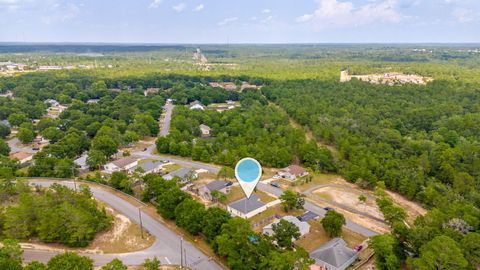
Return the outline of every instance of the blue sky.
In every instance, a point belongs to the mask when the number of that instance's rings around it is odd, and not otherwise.
[[[227,43],[317,43],[420,42],[480,42],[480,0],[83,0],[0,0],[0,41],[43,42],[110,42],[133,43]]]

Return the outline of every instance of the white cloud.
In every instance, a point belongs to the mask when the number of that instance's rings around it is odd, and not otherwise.
[[[350,27],[369,24],[377,22],[400,22],[404,16],[396,10],[397,0],[385,0],[374,2],[357,7],[356,8],[352,2],[335,0],[317,0],[318,8],[313,13],[304,15],[297,17],[296,21],[302,23],[307,23],[312,25],[315,30],[321,30],[327,28],[335,28]]]
[[[158,8],[161,4],[163,1],[164,0],[155,0],[148,6],[151,8]]]
[[[80,12],[80,8],[76,5],[71,3],[65,4],[66,5],[55,3],[57,4],[52,5],[50,8],[48,16],[45,16],[41,17],[41,21],[45,24],[51,24],[61,22],[65,22],[74,19],[78,16]]]
[[[265,9],[260,12],[266,14],[271,12],[271,10],[269,9]]]
[[[199,4],[199,5],[195,7],[194,11],[198,11],[196,12],[201,11],[204,9],[204,4]]]
[[[233,22],[238,20],[238,17],[228,17],[217,23],[218,26],[224,26],[229,24]]]
[[[181,12],[186,8],[186,4],[185,3],[181,3],[179,4],[174,6],[171,8],[177,12]]]
[[[462,23],[466,23],[470,22],[475,21],[478,15],[479,14],[476,14],[471,10],[463,8],[456,8],[452,13],[453,17],[459,22]]]

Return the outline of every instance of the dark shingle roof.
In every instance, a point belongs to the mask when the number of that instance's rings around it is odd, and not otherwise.
[[[265,206],[265,202],[264,204],[257,195],[253,194],[249,199],[245,198],[236,201],[229,204],[229,207],[234,209],[242,213],[246,214],[252,211],[262,207]]]
[[[211,183],[206,184],[207,189],[211,191],[218,190],[220,190],[224,188],[228,185],[228,182],[215,180],[216,181],[209,182]]]

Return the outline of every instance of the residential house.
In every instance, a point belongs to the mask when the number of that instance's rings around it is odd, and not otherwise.
[[[138,166],[138,160],[135,158],[128,156],[130,157],[126,157],[118,159],[104,165],[104,172],[107,173],[111,174],[111,173],[120,171],[129,173],[132,172],[135,167]]]
[[[229,105],[235,105],[235,101],[231,100],[226,100],[226,104]]]
[[[229,91],[236,91],[237,89],[237,85],[235,83],[231,82],[211,82],[208,84],[212,87],[215,87],[222,88]]]
[[[190,109],[193,110],[197,109],[201,110],[205,110],[205,107],[200,101],[196,100],[190,103]]]
[[[303,215],[297,217],[300,221],[307,222],[310,220],[315,219],[319,217],[316,213],[310,211],[306,211],[306,212],[302,214]]]
[[[160,89],[158,88],[146,88],[148,89],[144,90],[144,96],[148,96],[149,94],[153,94],[158,93]]]
[[[182,168],[171,172],[164,176],[162,177],[166,180],[171,180],[176,177],[180,179],[180,183],[185,183],[189,182],[198,178],[198,173],[195,171],[191,169],[187,168]]]
[[[60,105],[60,103],[54,99],[48,99],[43,102],[47,104],[48,104],[53,107],[56,107]]]
[[[85,153],[78,158],[74,160],[74,164],[75,164],[79,167],[80,171],[85,171],[89,169],[89,167],[86,162],[89,154]]]
[[[89,99],[88,101],[87,99],[87,104],[95,104],[99,102],[101,100],[99,99]]]
[[[326,269],[331,270],[343,270],[347,268],[356,261],[358,257],[356,252],[348,247],[346,243],[343,239],[339,238],[335,238],[330,241],[324,244],[312,252],[310,253],[310,257],[315,260],[315,264]]]
[[[230,191],[230,187],[232,184],[231,182],[221,181],[215,180],[203,186],[202,186],[198,189],[198,193],[202,198],[206,200],[213,201],[214,199],[212,196],[212,191],[216,191],[220,192],[224,194],[228,194]]]
[[[6,119],[3,120],[2,121],[1,119],[0,124],[2,124],[10,128],[11,128],[11,126],[10,122]]]
[[[137,166],[135,170],[140,169],[141,169],[141,175],[143,176],[152,173],[158,173],[162,170],[163,164],[162,162],[158,161],[149,161]]]
[[[295,225],[299,230],[301,236],[303,236],[310,232],[310,226],[311,225],[306,222],[300,221],[297,217],[291,216],[285,216],[280,219],[282,219],[291,223]],[[276,221],[267,225],[263,228],[263,234],[270,236],[273,236],[274,232],[273,230],[273,226],[274,224],[278,224],[281,220],[276,220]]]
[[[303,177],[309,174],[307,170],[306,172],[306,169],[298,165],[291,165],[279,171],[277,174],[281,177],[291,181],[295,181],[297,178],[302,177]]]
[[[24,164],[32,160],[33,159],[33,155],[32,153],[22,152],[14,152],[16,153],[11,153],[9,156],[9,158],[13,160],[16,159],[21,163],[19,164]]]
[[[211,128],[208,126],[204,124],[202,124],[199,126],[201,133],[202,137],[209,137],[210,135]]]
[[[266,210],[268,206],[263,202],[262,202],[258,196],[253,194],[248,198],[244,198],[231,203],[227,206],[227,210],[231,215],[235,217],[235,216],[240,217],[246,219],[250,218]]]

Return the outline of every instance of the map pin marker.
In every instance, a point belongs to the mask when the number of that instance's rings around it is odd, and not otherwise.
[[[244,192],[247,198],[249,198],[253,192],[261,177],[262,173],[262,169],[260,163],[256,160],[252,158],[243,158],[236,164],[235,169],[235,174],[236,178]]]

